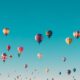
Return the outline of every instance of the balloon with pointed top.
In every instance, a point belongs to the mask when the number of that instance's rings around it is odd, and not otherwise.
[[[5,62],[7,58],[7,54],[6,53],[2,53],[1,59],[2,57],[3,62]]]
[[[72,42],[72,38],[67,37],[65,40],[68,45],[70,45]]]
[[[49,31],[46,32],[46,36],[48,36],[48,38],[52,38],[51,37],[53,33],[50,29]]]
[[[18,52],[18,57],[20,57],[23,51],[23,47],[19,47],[17,48]]]
[[[11,47],[9,44],[7,47],[8,52],[9,50],[10,52]]]
[[[42,34],[36,34],[35,39],[39,44],[41,43],[43,39]]]
[[[4,28],[3,30],[3,34],[7,36],[10,32],[10,29],[8,28]]]

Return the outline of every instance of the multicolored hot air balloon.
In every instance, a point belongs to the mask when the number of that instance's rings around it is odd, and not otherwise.
[[[5,62],[7,58],[7,54],[6,53],[2,53],[1,59],[2,57],[3,62]]]
[[[38,59],[41,59],[42,58],[42,54],[40,53],[37,54]]]
[[[23,51],[23,47],[19,47],[17,48],[18,52],[18,57],[20,57]]]
[[[76,38],[79,38],[80,36],[80,31],[75,31],[77,32],[73,32],[73,36]]]
[[[70,45],[72,42],[72,38],[67,37],[65,40],[68,45]]]
[[[52,35],[53,34],[51,30],[50,30],[46,32],[46,37],[47,35],[49,39]]]
[[[9,44],[7,47],[8,52],[11,48],[11,46]]]
[[[35,39],[39,44],[41,43],[43,39],[42,34],[36,34]]]
[[[7,36],[10,32],[9,28],[4,28],[3,30],[3,34]]]

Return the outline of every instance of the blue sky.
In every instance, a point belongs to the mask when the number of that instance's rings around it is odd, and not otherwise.
[[[5,1],[0,1],[0,45],[0,56],[2,52],[5,52],[9,54],[6,49],[6,47],[9,43],[11,45],[11,49],[10,53],[14,54],[13,55],[13,59],[12,60],[8,59],[5,64],[0,60],[0,71],[3,73],[8,74],[8,72],[16,70],[23,73],[24,74],[26,74],[24,69],[24,65],[26,62],[29,66],[29,71],[31,71],[35,68],[37,68],[43,72],[45,68],[45,67],[49,67],[51,69],[52,73],[55,73],[55,75],[61,70],[64,74],[66,70],[67,69],[76,67],[79,71],[80,65],[79,66],[80,57],[79,59],[80,53],[79,47],[80,41],[80,39],[75,39],[73,36],[73,32],[80,29],[80,1],[78,0],[72,0],[74,1],[68,0],[67,1],[61,0],[39,0],[41,1],[33,0],[35,1],[29,0],[16,0],[10,1],[12,0],[9,0]],[[39,46],[38,44],[35,40],[34,38],[37,32],[43,34],[43,38],[44,37],[42,42]],[[18,46],[22,46],[24,47],[24,51],[20,59],[17,56],[17,48]],[[6,27],[10,28],[10,34],[6,37],[3,35],[2,30],[5,26]],[[45,32],[50,29],[53,31],[53,35],[51,39],[50,40],[45,36]],[[71,37],[73,40],[72,44],[69,47],[65,42],[65,38],[67,37]],[[36,55],[40,52],[44,55],[43,56],[42,60],[38,60]],[[66,63],[64,64],[61,60],[61,58],[65,55],[68,59]],[[41,75],[43,79],[45,77],[46,79],[45,75]],[[51,73],[47,76],[51,77]],[[1,79],[5,80],[2,76]],[[66,76],[66,78],[65,80],[68,78]],[[77,75],[79,72],[78,70]]]

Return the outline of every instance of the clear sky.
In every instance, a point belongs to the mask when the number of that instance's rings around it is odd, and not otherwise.
[[[77,30],[80,30],[80,1],[78,0],[39,0],[12,0],[5,0],[0,1],[0,55],[4,52],[6,52],[8,54],[12,53],[13,54],[13,58],[12,60],[8,59],[7,60],[4,64],[0,58],[0,71],[3,75],[0,78],[2,80],[13,80],[13,77],[7,78],[6,77],[7,74],[11,73],[12,76],[14,76],[14,73],[15,69],[18,73],[22,73],[23,76],[28,75],[29,78],[30,76],[30,72],[36,68],[38,69],[40,73],[39,75],[35,73],[34,75],[42,77],[41,78],[41,80],[46,80],[46,75],[45,75],[44,71],[47,66],[50,70],[50,72],[47,76],[47,77],[51,79],[53,77],[58,79],[55,80],[74,80],[70,77],[66,76],[66,71],[67,69],[71,69],[75,67],[77,68],[77,73],[75,74],[77,78],[80,73],[79,71],[80,69],[80,39],[75,39],[73,36],[73,32]],[[43,40],[41,44],[40,45],[36,42],[34,38],[37,32],[43,34]],[[2,30],[5,26],[6,27],[10,28],[10,34],[6,37],[3,35]],[[18,54],[17,49],[18,45],[19,46],[23,46],[24,48],[24,50],[20,58],[20,60],[17,55]],[[53,31],[53,35],[50,40],[46,37],[45,32],[50,29]],[[67,37],[71,37],[73,39],[72,44],[68,46],[65,42],[65,38]],[[43,54],[43,57],[40,61],[37,57],[37,53],[39,53],[39,52]],[[6,49],[6,47],[9,43],[11,45],[11,49],[9,53],[8,52]],[[65,63],[63,63],[61,59],[64,56],[68,57],[67,58],[67,62]],[[24,66],[24,64],[28,64],[28,69],[29,73],[25,71]],[[58,75],[59,70],[63,72],[63,75],[61,76]]]

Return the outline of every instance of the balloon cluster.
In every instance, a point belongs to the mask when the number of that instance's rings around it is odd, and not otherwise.
[[[77,31],[73,32],[73,34],[74,38],[78,38],[76,39],[80,38],[80,31]],[[68,37],[65,39],[65,41],[69,46],[72,42],[72,38]]]
[[[35,35],[35,40],[40,44],[42,42],[43,38],[42,34],[39,33]],[[53,34],[51,30],[50,30],[46,32],[46,36],[49,38],[51,38],[52,34]]]

